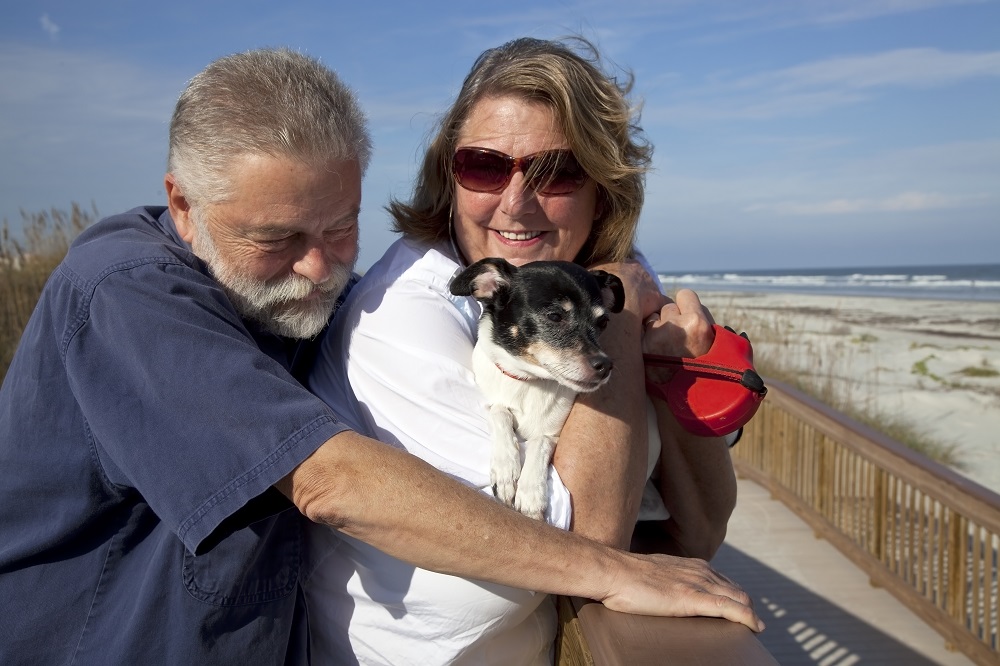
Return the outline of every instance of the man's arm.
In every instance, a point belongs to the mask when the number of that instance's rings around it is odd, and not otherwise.
[[[526,517],[453,480],[412,455],[349,431],[333,437],[277,485],[310,520],[326,524],[417,566],[443,573],[550,593],[597,599],[613,610],[650,615],[723,617],[758,631],[763,628],[746,593],[701,560],[659,555],[639,555],[617,550]]]

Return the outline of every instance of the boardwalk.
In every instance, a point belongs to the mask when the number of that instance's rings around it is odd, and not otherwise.
[[[827,542],[816,538],[811,528],[755,482],[740,479],[738,506],[730,523],[729,536],[712,565],[741,584],[753,598],[759,613],[769,627],[759,638],[782,666],[851,666],[855,664],[878,666],[969,666],[973,663],[963,655],[946,649],[943,638],[885,590],[871,587],[867,576]]]

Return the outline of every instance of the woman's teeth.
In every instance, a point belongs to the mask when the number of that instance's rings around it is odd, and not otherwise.
[[[504,239],[515,241],[527,241],[539,236],[543,233],[539,231],[529,232],[516,232],[497,231]]]

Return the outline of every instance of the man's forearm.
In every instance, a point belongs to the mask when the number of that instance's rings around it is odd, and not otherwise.
[[[600,571],[613,561],[614,553],[539,521],[529,519],[447,476],[412,455],[348,431],[334,436],[278,486],[313,522],[324,523],[400,559],[434,571],[530,589],[599,598],[606,593],[599,582],[608,578]],[[569,575],[567,570],[581,567],[593,569],[585,584],[581,575]],[[522,556],[523,551],[536,553],[530,560]]]
[[[437,572],[543,592],[585,597],[600,601],[613,610],[650,615],[723,617],[759,632],[763,627],[747,595],[701,560],[627,553],[526,517],[457,482],[412,455],[348,431],[333,437],[277,485],[309,519],[328,525],[414,565]]]

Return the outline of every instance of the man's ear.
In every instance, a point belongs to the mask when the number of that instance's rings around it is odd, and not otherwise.
[[[174,177],[171,173],[167,173],[164,179],[168,208],[179,235],[188,245],[192,244],[195,236],[195,229],[191,215],[191,206]]]

